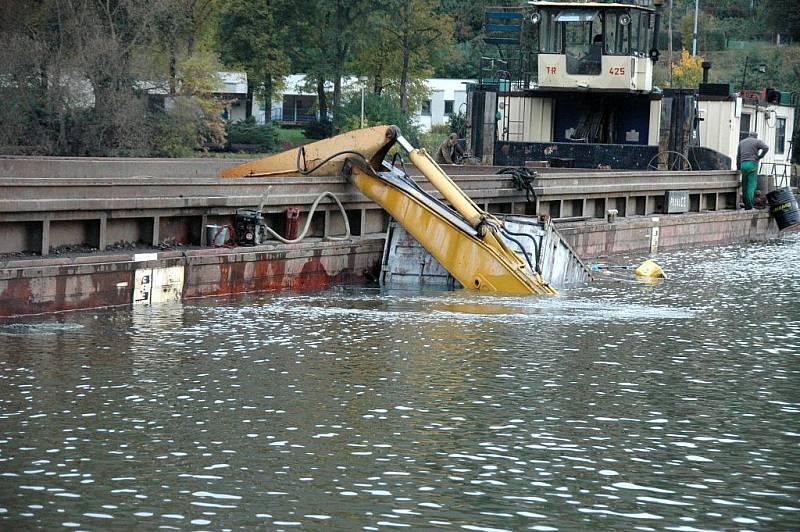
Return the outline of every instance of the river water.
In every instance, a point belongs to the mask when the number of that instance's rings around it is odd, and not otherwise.
[[[369,288],[336,289],[312,294],[270,294],[142,308],[83,312],[0,324],[0,529],[47,528],[232,529],[236,528],[370,530],[400,527],[481,530],[600,530],[799,529],[800,517],[800,237],[788,237],[780,242],[666,253],[657,257],[671,278],[656,285],[606,279],[552,298],[506,298],[455,292],[386,292]]]

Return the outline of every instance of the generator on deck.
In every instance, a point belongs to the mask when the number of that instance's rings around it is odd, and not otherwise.
[[[260,245],[265,239],[264,220],[260,210],[239,209],[236,213],[234,225],[235,233],[238,244],[244,246],[251,246]]]

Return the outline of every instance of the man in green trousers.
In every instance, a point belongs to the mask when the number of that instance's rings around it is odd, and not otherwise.
[[[758,161],[764,157],[770,148],[758,138],[756,132],[749,132],[748,137],[739,142],[738,146],[737,165],[741,173],[743,200],[745,209],[753,209],[753,203],[755,192],[757,185]]]

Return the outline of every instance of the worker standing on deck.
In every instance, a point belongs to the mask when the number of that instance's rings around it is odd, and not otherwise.
[[[463,159],[464,151],[458,143],[458,137],[456,133],[451,133],[447,139],[442,143],[437,152],[435,158],[436,162],[440,164],[456,164],[455,158],[456,154]]]
[[[741,172],[743,199],[745,209],[753,209],[753,202],[757,183],[758,161],[764,157],[770,148],[758,138],[756,132],[750,132],[747,138],[743,139],[738,145],[737,162],[737,166]]]

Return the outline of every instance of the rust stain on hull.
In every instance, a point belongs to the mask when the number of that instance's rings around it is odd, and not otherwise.
[[[380,246],[367,245],[326,250],[327,254],[320,249],[308,249],[293,256],[281,251],[249,253],[245,250],[234,254],[220,254],[209,257],[180,259],[164,257],[155,264],[146,265],[125,261],[95,264],[49,266],[34,270],[24,268],[4,270],[6,279],[0,278],[0,318],[94,308],[131,305],[133,299],[134,279],[137,268],[173,266],[184,265],[183,299],[230,295],[239,293],[284,290],[319,290],[336,283],[351,282],[363,282],[376,278],[371,274],[380,264]],[[359,264],[363,266],[360,272],[355,269]]]
[[[0,294],[0,317],[48,313],[93,308],[117,306],[129,304],[132,299],[132,273],[128,271],[115,271],[79,274],[64,273],[53,277],[27,278],[22,276],[4,281],[0,281],[0,287],[5,283],[6,287]]]

